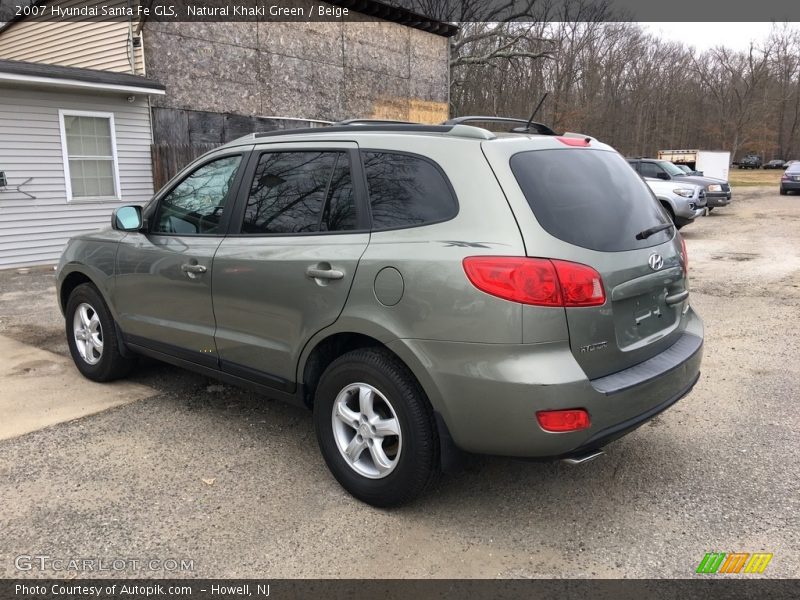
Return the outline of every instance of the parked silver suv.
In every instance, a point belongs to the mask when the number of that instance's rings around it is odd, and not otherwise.
[[[459,451],[522,457],[561,457],[577,463],[597,455],[601,447],[647,421],[688,393],[699,377],[704,328],[688,302],[686,250],[672,223],[643,182],[616,151],[594,139],[575,134],[554,135],[546,127],[518,126],[517,133],[495,134],[462,118],[440,125],[357,124],[250,135],[206,154],[177,175],[147,206],[118,208],[110,229],[74,238],[64,251],[56,276],[69,346],[78,369],[92,380],[107,381],[127,374],[137,354],[150,356],[311,408],[322,455],[338,481],[357,498],[380,507],[399,504],[418,496]]]
[[[696,184],[678,182],[646,177],[644,179],[648,186],[676,225],[680,229],[706,213],[706,199],[704,187]]]

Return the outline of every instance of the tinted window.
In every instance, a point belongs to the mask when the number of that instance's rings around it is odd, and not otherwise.
[[[343,152],[303,152],[271,152],[262,154],[255,172],[241,229],[242,233],[265,234],[285,234],[330,231],[353,230],[357,225],[353,188],[348,154]]]
[[[242,156],[232,156],[215,160],[200,167],[190,174],[160,201],[152,231],[158,233],[169,233],[182,235],[222,233],[220,229],[221,218],[228,196],[231,184],[236,175]]]
[[[658,178],[659,174],[663,174],[665,172],[659,166],[654,163],[642,162],[640,165],[640,172],[642,177]]]
[[[636,240],[635,235],[644,229],[668,222],[667,217],[645,183],[616,152],[576,149],[529,151],[516,154],[510,159],[510,166],[537,220],[548,233],[571,244],[599,251],[620,251],[652,246],[668,241],[674,233],[671,229],[657,233],[644,240]]]
[[[338,157],[333,172],[320,228],[321,231],[339,231],[357,229],[357,224],[355,205],[355,200],[352,182],[349,155],[342,153]]]
[[[413,226],[445,220],[454,217],[458,211],[457,203],[450,188],[441,171],[432,163],[422,158],[409,155],[385,152],[362,152],[369,194],[374,230]]]

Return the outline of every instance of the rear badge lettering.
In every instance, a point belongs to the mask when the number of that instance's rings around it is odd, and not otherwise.
[[[608,345],[608,341],[603,341],[596,343],[590,344],[580,347],[580,353],[588,353],[596,351],[605,349]]]

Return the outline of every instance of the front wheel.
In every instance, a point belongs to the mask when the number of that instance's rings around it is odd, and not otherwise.
[[[322,375],[316,393],[314,405],[314,419],[317,438],[324,459],[335,478],[350,494],[369,504],[380,507],[396,506],[411,501],[419,495],[437,478],[440,466],[438,437],[432,410],[424,393],[410,371],[394,355],[380,348],[367,348],[349,352],[332,362]]]
[[[65,309],[66,321],[66,332],[70,353],[77,368],[86,377],[97,382],[106,382],[123,377],[129,373],[135,360],[121,355],[114,320],[102,297],[94,285],[88,283],[77,286],[70,295]]]

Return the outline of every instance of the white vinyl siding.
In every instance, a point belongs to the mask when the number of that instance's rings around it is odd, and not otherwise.
[[[153,194],[153,184],[150,154],[151,134],[147,96],[136,96],[135,102],[128,102],[126,94],[78,92],[68,93],[31,88],[0,85],[0,170],[5,172],[9,187],[0,191],[0,268],[55,263],[68,238],[109,225],[112,209],[124,204],[145,204]],[[60,126],[59,109],[68,112],[99,112],[113,115],[119,173],[119,200],[83,202],[68,202]],[[37,197],[31,199],[13,189],[30,177],[34,178],[21,189]]]
[[[134,36],[139,26],[138,21],[117,20],[111,21],[76,21],[72,20],[44,21],[34,16],[29,16],[14,24],[0,34],[0,58],[5,59],[93,69],[141,75],[145,74],[143,47],[133,48],[129,42],[129,35],[132,29]],[[105,6],[117,8],[127,6],[127,0],[57,0],[47,3],[47,7],[59,5],[65,8],[85,6]]]
[[[119,174],[117,158],[114,119],[113,113],[103,113],[84,111],[71,111],[59,110],[59,117],[63,160],[68,201],[109,200],[119,199]]]

